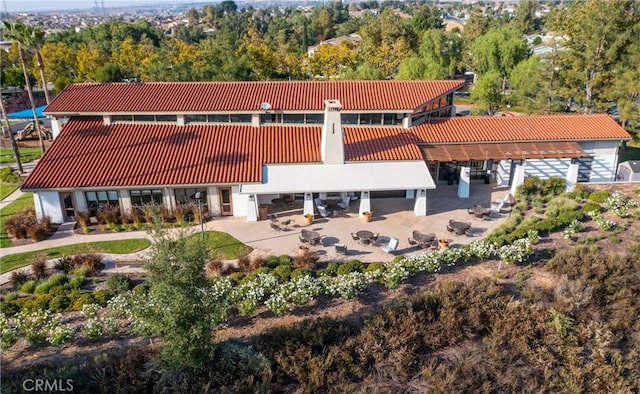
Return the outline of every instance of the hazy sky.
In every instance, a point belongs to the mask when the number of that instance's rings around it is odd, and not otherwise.
[[[6,8],[8,12],[21,12],[48,11],[95,8],[95,0],[6,0],[0,0],[0,2],[6,4]],[[198,0],[104,0],[104,4],[105,8],[127,5],[156,4],[162,3],[167,4],[177,4],[194,3]]]

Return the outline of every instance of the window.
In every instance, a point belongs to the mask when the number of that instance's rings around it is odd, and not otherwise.
[[[283,117],[283,123],[287,123],[304,124],[305,115],[301,114],[284,114]]]
[[[362,113],[364,114],[360,114],[360,124],[365,124],[380,125],[381,123],[381,114],[371,113]]]
[[[133,116],[131,115],[112,115],[111,117],[111,121],[113,122],[117,122],[128,121],[128,122],[133,121]]]
[[[130,193],[131,202],[132,206],[142,206],[149,203],[158,204],[162,204],[163,200],[163,195],[161,189],[146,189],[142,190],[131,190]]]
[[[251,114],[233,114],[230,116],[232,124],[233,123],[251,123],[251,118],[252,118]]]
[[[260,114],[260,122],[261,124],[276,123],[282,123],[282,114],[268,113],[264,114]]]
[[[98,209],[102,206],[108,205],[119,206],[119,199],[117,191],[86,191],[85,194],[88,209],[91,215],[95,215]]]
[[[229,123],[229,115],[227,114],[211,114],[213,115],[208,115],[208,122],[215,123]]]
[[[342,124],[358,124],[358,114],[346,113],[342,113],[341,116],[341,120]]]
[[[182,188],[180,189],[174,189],[175,197],[177,205],[185,205],[197,202],[196,197],[196,193],[200,192],[201,198],[200,200],[203,206],[207,206],[207,195],[206,188]]]
[[[156,121],[159,122],[177,122],[177,116],[175,115],[156,115]]]
[[[203,123],[207,122],[207,116],[205,115],[186,115],[185,118],[186,123]]]
[[[310,124],[322,124],[324,121],[324,115],[322,114],[307,114],[305,123]]]
[[[385,113],[383,116],[383,124],[386,125],[397,125],[402,124],[403,114],[399,113],[395,114],[396,113]]]
[[[155,119],[154,115],[134,115],[133,118],[134,121],[139,122],[154,122],[155,120]]]

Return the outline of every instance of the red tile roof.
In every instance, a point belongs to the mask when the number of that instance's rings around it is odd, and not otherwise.
[[[630,139],[630,135],[607,114],[593,114],[591,115],[562,115],[495,117],[468,117],[440,118],[414,127],[410,129],[423,143],[445,143],[494,142],[551,140]]]
[[[262,180],[262,163],[320,162],[320,128],[300,126],[267,126],[256,128],[246,125],[212,126],[203,125],[191,126],[118,124],[104,127],[101,118],[84,119],[74,118],[65,125],[61,133],[23,184],[24,189],[164,185],[258,182]]]
[[[412,110],[437,97],[460,88],[464,85],[464,81],[454,80],[446,81],[278,81],[256,82],[168,82],[146,83],[85,83],[68,85],[45,110],[45,113],[75,114],[132,113],[136,112],[151,113],[226,112],[234,111],[243,112],[259,111],[261,102],[270,102],[272,110],[303,111],[324,111],[324,99],[340,99],[344,111],[353,110],[374,110],[379,111]]]
[[[420,149],[417,144],[419,142],[415,135],[405,128],[396,127],[392,128],[372,127],[345,127],[344,139],[345,143],[345,161],[373,161],[396,160],[422,160],[422,154]]]

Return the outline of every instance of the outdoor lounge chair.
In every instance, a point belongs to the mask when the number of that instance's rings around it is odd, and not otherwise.
[[[280,224],[277,222],[271,221],[270,223],[270,227],[274,230],[279,231],[281,230]]]
[[[408,238],[408,242],[411,246],[415,246],[419,244],[412,238]]]
[[[502,208],[505,204],[509,204],[511,200],[511,194],[508,192],[505,196],[505,197],[501,199],[497,199],[493,205],[492,206],[490,210],[493,213],[501,213]]]
[[[322,207],[326,209],[327,207],[326,205],[322,203],[322,200],[318,197],[314,199],[315,203],[318,208]]]
[[[397,249],[399,242],[399,240],[395,238],[390,238],[389,243],[385,246],[381,248],[384,252],[388,253],[392,253],[393,252]]]
[[[339,243],[338,243],[334,245],[336,252],[342,254],[346,255],[347,253],[347,246],[343,244]]]
[[[348,210],[350,205],[351,198],[348,196],[344,196],[342,199],[342,201],[337,203],[337,204],[340,208],[344,210]]]
[[[330,211],[324,206],[318,206],[318,211],[322,217],[326,218],[330,216],[331,216],[331,211]]]

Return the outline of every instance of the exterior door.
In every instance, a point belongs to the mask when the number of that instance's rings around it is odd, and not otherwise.
[[[233,216],[232,199],[232,195],[230,187],[219,188],[220,207],[222,216]]]
[[[61,195],[62,205],[64,216],[67,221],[75,220],[75,211],[73,201],[73,196],[71,192],[66,192],[59,194]]]

